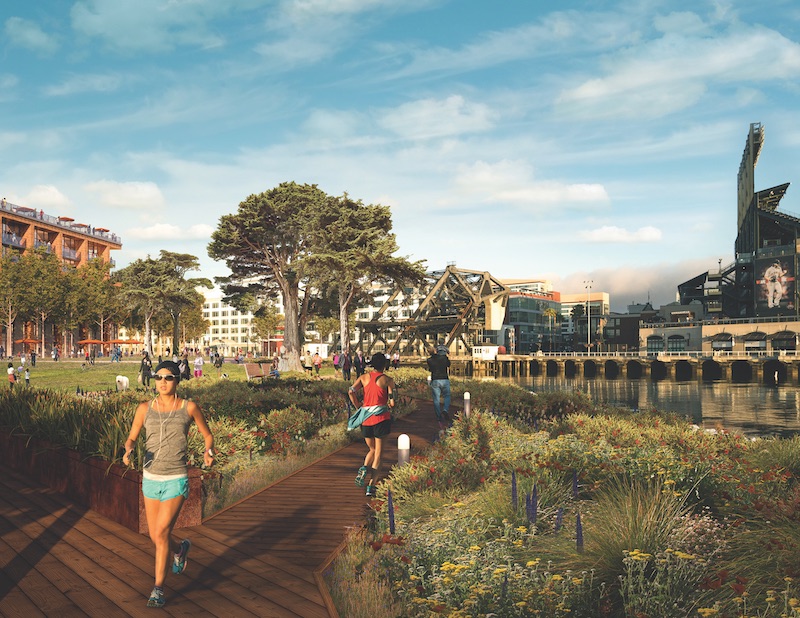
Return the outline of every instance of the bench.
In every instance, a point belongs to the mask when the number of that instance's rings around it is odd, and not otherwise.
[[[256,363],[245,363],[244,365],[246,376],[248,381],[256,378],[260,378],[262,380],[269,375],[265,374],[263,369],[260,364]]]

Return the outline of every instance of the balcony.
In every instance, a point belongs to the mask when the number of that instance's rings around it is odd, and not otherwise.
[[[80,259],[78,251],[67,247],[64,247],[62,251],[62,258],[73,261],[79,261]]]
[[[25,250],[26,244],[24,239],[20,238],[17,234],[13,233],[2,233],[2,239],[3,245],[9,246]]]

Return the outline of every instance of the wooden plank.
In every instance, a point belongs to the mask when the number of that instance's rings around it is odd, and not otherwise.
[[[367,448],[359,441],[315,462],[205,521],[203,525],[178,531],[195,542],[186,576],[169,578],[165,614],[236,618],[240,616],[313,617],[337,616],[320,573],[339,552],[347,529],[364,525],[369,511],[363,490],[352,483]],[[143,604],[152,582],[153,548],[150,540],[94,513],[74,506],[60,494],[32,483],[23,476],[5,469],[0,472],[0,592],[4,592],[0,611],[22,616],[53,615],[152,615]],[[414,451],[425,448],[438,429],[430,402],[418,405],[414,416],[395,422],[395,432],[384,446],[384,472],[396,461],[396,434],[409,433]]]
[[[164,610],[183,610],[177,613],[204,613],[226,617],[250,615],[255,616],[328,616],[316,585],[307,586],[316,596],[316,603],[279,587],[255,574],[243,577],[238,567],[233,566],[234,574],[220,577],[220,573],[203,567],[203,556],[196,546],[192,553],[194,573],[191,578],[169,578],[167,591],[168,603]],[[140,570],[140,575],[150,581],[142,584],[142,589],[149,591],[151,576],[146,573],[152,571],[152,556],[140,551],[141,557],[120,561],[118,556],[114,556],[112,563],[125,566],[136,563]],[[74,538],[73,545],[82,545],[80,552],[87,552],[86,546],[91,544],[93,540]],[[88,519],[82,523],[100,537],[107,536],[106,532],[94,530],[95,525]],[[133,591],[135,598],[131,602],[145,604],[143,593]],[[87,517],[102,520],[112,527],[117,525],[91,512],[87,512]],[[148,545],[150,540],[125,529],[127,535],[134,535],[139,540],[144,540]],[[216,556],[210,556],[208,562],[213,564],[218,560]],[[75,532],[67,532],[65,539],[76,536]],[[119,596],[109,587],[106,592],[114,596]],[[102,560],[96,554],[95,559]],[[187,602],[193,607],[187,608]]]

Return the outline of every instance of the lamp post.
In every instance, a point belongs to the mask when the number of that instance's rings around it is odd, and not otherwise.
[[[591,324],[590,301],[590,296],[593,280],[585,280],[584,283],[587,290],[587,304],[586,308],[587,320],[587,354],[589,353],[591,345]]]

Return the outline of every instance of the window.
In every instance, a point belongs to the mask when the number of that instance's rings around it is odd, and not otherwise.
[[[664,350],[664,339],[660,336],[649,336],[647,339],[647,353],[649,354],[663,352]]]
[[[669,352],[680,352],[685,351],[686,347],[686,341],[684,337],[680,335],[670,335],[667,341],[668,349]]]

